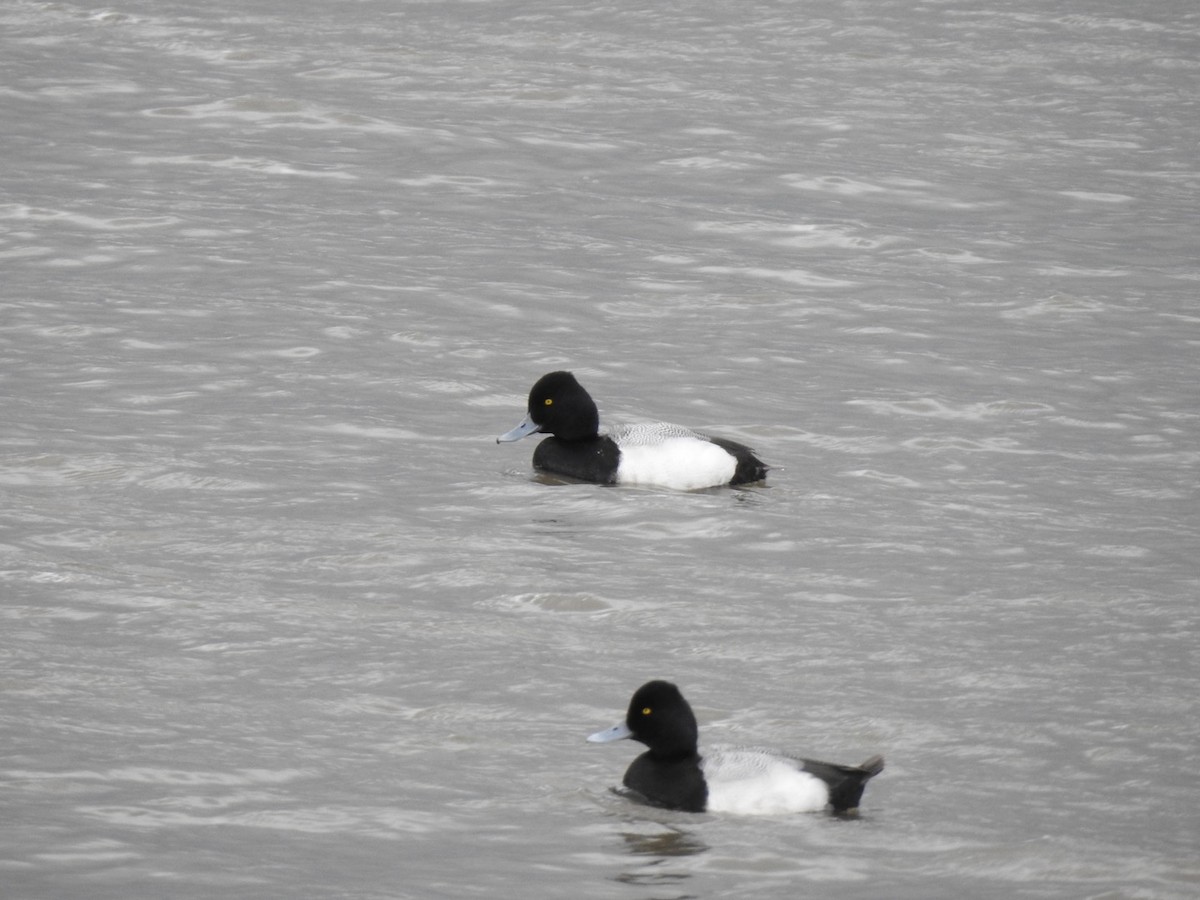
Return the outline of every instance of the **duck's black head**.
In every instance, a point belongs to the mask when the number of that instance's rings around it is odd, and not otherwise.
[[[646,745],[654,756],[685,756],[697,753],[698,727],[694,712],[675,684],[655,679],[645,684],[634,693],[626,716],[626,723],[632,738]]]
[[[542,376],[531,389],[528,401],[528,414],[540,432],[552,434],[563,440],[584,440],[596,437],[599,427],[599,418],[596,404],[571,372],[557,371]]]

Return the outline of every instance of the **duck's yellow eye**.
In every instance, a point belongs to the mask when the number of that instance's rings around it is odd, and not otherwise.
[[[642,709],[642,715],[647,716],[651,714],[652,710],[650,707],[646,707]]]
[[[553,401],[554,402],[552,398],[547,398],[543,401],[545,406],[549,406],[553,405]]]

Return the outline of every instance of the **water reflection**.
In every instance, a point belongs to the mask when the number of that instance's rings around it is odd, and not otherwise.
[[[630,853],[640,856],[652,856],[673,857],[697,855],[708,850],[709,846],[693,834],[679,829],[671,829],[665,832],[649,835],[624,832],[622,836]]]
[[[682,890],[692,876],[692,872],[671,864],[675,858],[695,856],[708,850],[709,846],[690,832],[668,827],[668,830],[649,834],[626,832],[621,834],[629,853],[637,859],[638,867],[617,874],[615,881],[625,884],[660,888],[673,885],[680,887],[680,893],[663,894],[655,893],[651,895],[655,900],[684,900],[697,896]]]

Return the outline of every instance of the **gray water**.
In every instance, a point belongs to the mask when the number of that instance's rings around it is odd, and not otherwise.
[[[337,0],[8,2],[0,10],[0,661],[0,893],[9,898],[519,897],[1184,898],[1200,894],[1198,589],[1200,585],[1200,13],[1193,2],[632,2]],[[695,705],[706,739],[771,745],[846,762],[887,755],[857,820],[690,815],[642,808],[609,792],[638,748],[582,741],[621,716],[631,690],[652,676],[675,679]],[[539,374],[574,369],[611,421],[659,418],[749,442],[774,468],[766,486],[687,493],[557,483],[530,472],[534,440],[497,447]]]

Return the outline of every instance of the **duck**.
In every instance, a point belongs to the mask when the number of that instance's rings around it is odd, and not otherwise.
[[[571,371],[553,371],[539,378],[529,393],[527,415],[516,427],[496,438],[497,443],[512,442],[534,433],[551,435],[539,443],[533,455],[534,468],[589,483],[664,487],[687,491],[726,485],[744,485],[764,481],[768,468],[749,447],[731,440],[702,434],[681,426],[661,422],[625,425],[601,433],[597,405]]]
[[[867,782],[884,770],[884,758],[876,754],[857,766],[823,762],[756,747],[714,745],[701,754],[698,749],[698,724],[692,709],[675,683],[652,679],[633,693],[624,722],[586,737],[593,744],[631,738],[649,747],[629,765],[622,782],[635,798],[650,805],[683,811],[746,814],[782,814],[828,810],[843,817],[856,815]]]

